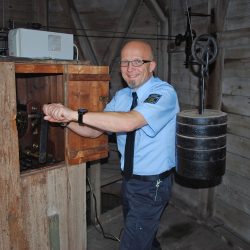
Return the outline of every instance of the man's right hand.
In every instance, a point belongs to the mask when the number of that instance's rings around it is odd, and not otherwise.
[[[46,104],[43,106],[43,110],[44,114],[45,114],[44,119],[49,121],[52,122],[56,122],[60,123],[64,122],[77,121],[77,112],[70,109],[59,103],[54,103],[50,104]]]

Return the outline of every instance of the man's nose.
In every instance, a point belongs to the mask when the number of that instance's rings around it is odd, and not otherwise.
[[[132,62],[130,60],[128,63],[127,70],[130,71],[134,69],[133,65],[132,67]]]

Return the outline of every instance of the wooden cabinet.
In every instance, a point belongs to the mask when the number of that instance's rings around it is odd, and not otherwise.
[[[67,62],[42,61],[10,62],[0,62],[0,107],[1,111],[0,138],[1,149],[0,154],[0,195],[1,199],[0,220],[0,249],[32,249],[40,250],[53,249],[86,249],[86,166],[85,162],[108,157],[108,143],[107,136],[103,135],[95,139],[83,138],[66,129],[52,124],[48,129],[48,139],[53,146],[54,160],[37,168],[33,168],[20,172],[19,150],[23,143],[26,147],[30,143],[29,139],[21,141],[17,127],[18,105],[23,106],[34,101],[36,107],[40,107],[45,103],[60,102],[74,109],[81,107],[87,108],[91,111],[101,111],[108,100],[109,82],[108,67],[102,66],[94,66],[79,64],[71,64]],[[30,129],[24,126],[24,135]]]
[[[53,64],[15,63],[15,71],[17,95],[17,103],[23,105],[32,100],[40,103],[40,104],[56,102],[62,103],[75,110],[81,107],[86,108],[91,111],[102,111],[108,100],[108,84],[109,78],[108,71],[108,67],[93,66],[74,64]],[[70,164],[96,160],[107,157],[108,147],[107,136],[103,135],[95,139],[82,138],[71,131],[60,129],[52,124],[49,128],[49,138],[53,143],[55,155],[55,161],[58,162],[64,160]]]

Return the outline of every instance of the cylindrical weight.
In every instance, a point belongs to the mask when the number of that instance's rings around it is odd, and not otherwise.
[[[184,110],[177,115],[177,129],[176,133],[177,145],[177,166],[176,171],[178,176],[194,180],[209,181],[221,179],[221,178],[225,172],[226,154],[226,142],[227,120],[227,114],[218,110],[213,110],[205,109],[203,114],[199,114],[198,110]]]

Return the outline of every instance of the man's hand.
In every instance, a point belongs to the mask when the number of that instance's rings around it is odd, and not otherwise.
[[[55,103],[51,104],[45,104],[43,107],[43,111],[45,115],[44,119],[49,121],[52,122],[56,122],[60,123],[63,122],[67,122],[74,121],[75,119],[75,114],[76,112],[70,109],[59,103]]]

